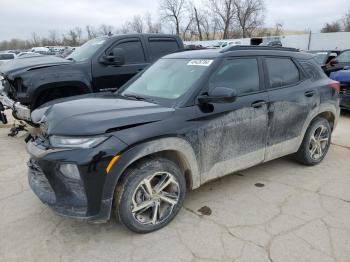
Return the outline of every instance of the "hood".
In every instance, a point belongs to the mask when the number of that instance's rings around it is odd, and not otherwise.
[[[45,128],[44,132],[48,135],[79,136],[92,135],[96,135],[136,126],[151,122],[161,121],[172,113],[174,109],[143,101],[134,100],[123,98],[114,94],[89,94],[65,99],[55,100],[48,103],[39,108],[32,113],[32,118],[33,122],[42,124]]]
[[[35,57],[27,57],[16,59],[14,59],[6,63],[5,63],[0,66],[0,73],[4,75],[9,75],[21,73],[27,71],[55,66],[65,64],[70,64],[74,62],[65,59],[53,56],[37,56]]]
[[[340,82],[342,84],[346,84],[350,83],[350,69],[343,69],[345,70],[335,71],[337,72],[332,72],[330,76],[331,79]]]

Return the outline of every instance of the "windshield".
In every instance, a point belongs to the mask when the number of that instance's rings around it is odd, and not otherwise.
[[[134,96],[155,98],[174,100],[178,98],[187,92],[200,77],[201,77],[214,60],[169,59],[160,59],[142,74],[134,81],[133,81],[124,88],[123,88],[119,94],[125,96]]]
[[[71,54],[66,58],[77,62],[82,62],[87,60],[91,58],[95,53],[103,44],[106,40],[108,38],[95,38],[97,39],[93,39],[85,43],[85,44],[78,48]]]
[[[341,63],[349,63],[350,61],[350,51],[345,51],[341,53],[335,60],[336,60]]]

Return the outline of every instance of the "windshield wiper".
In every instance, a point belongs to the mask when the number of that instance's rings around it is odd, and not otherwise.
[[[147,99],[143,97],[137,95],[129,94],[126,94],[122,95],[128,98],[132,98],[140,101],[146,101]]]
[[[74,62],[77,62],[73,59],[75,58],[68,58],[66,59]]]

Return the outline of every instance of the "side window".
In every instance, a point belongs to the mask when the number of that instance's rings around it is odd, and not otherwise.
[[[173,38],[149,38],[150,53],[150,57],[152,61],[156,60],[161,57],[170,53],[177,51],[179,48],[177,41]]]
[[[350,51],[345,51],[341,53],[336,59],[338,62],[343,63],[349,63],[350,61]]]
[[[121,48],[125,50],[125,54],[126,64],[132,64],[145,63],[145,59],[144,52],[141,41],[137,40],[135,40],[133,41],[122,42],[122,43],[116,45],[115,47]]]
[[[269,79],[270,83],[270,87],[273,88],[281,87],[289,85],[296,83],[300,80],[300,76],[298,68],[296,66],[292,60],[288,58],[266,58],[266,63],[268,71]]]
[[[228,60],[224,61],[217,71],[210,77],[209,84],[210,88],[219,87],[225,87],[237,90],[238,95],[242,95],[254,92],[259,91],[260,87],[259,80],[259,72],[257,59],[249,58],[245,59],[238,59]]]
[[[317,62],[305,61],[299,61],[301,65],[309,77],[311,77],[312,80],[317,80],[321,79],[326,76],[325,75],[323,71]]]

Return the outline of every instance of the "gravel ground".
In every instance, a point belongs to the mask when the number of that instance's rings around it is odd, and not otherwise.
[[[39,201],[29,188],[26,175],[26,162],[28,158],[23,140],[25,134],[21,133],[18,138],[7,138],[8,128],[0,128],[0,261],[176,261],[299,261],[350,261],[350,113],[344,113],[334,134],[333,144],[324,162],[315,167],[303,167],[287,157],[277,160],[231,175],[208,184],[188,194],[184,207],[172,223],[164,229],[147,235],[137,235],[130,232],[113,220],[106,224],[94,224],[61,218],[53,213]]]

